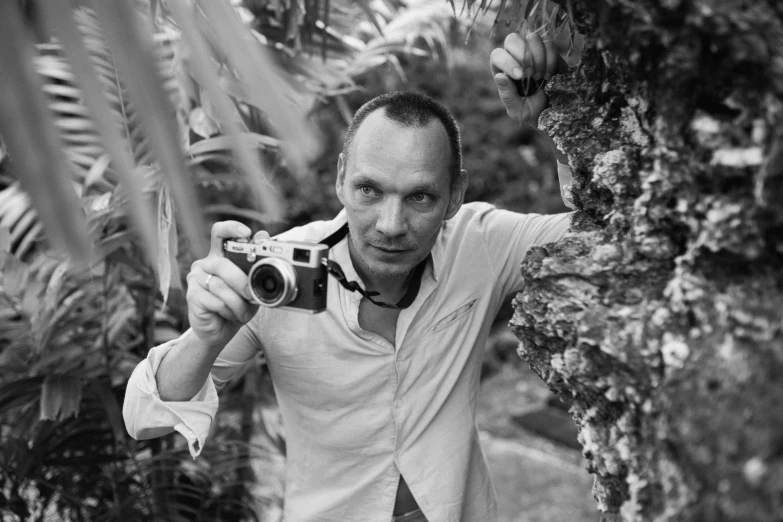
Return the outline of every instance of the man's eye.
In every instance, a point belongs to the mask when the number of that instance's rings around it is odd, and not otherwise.
[[[365,196],[372,196],[376,194],[376,192],[374,188],[366,185],[362,185],[358,187],[358,189],[361,194]]]
[[[410,198],[413,202],[420,203],[427,203],[431,201],[432,201],[432,197],[428,194],[424,193],[417,193],[412,195],[411,194]]]

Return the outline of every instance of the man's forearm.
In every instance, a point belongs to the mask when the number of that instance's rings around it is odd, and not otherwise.
[[[203,386],[209,376],[213,364],[225,345],[209,346],[202,341],[195,333],[191,332],[165,355],[158,368],[156,375],[156,382],[161,401],[188,401],[194,397]]]

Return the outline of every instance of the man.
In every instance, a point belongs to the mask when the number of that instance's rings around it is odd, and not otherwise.
[[[285,521],[427,522],[487,521],[495,519],[495,496],[478,439],[475,417],[483,348],[493,319],[505,297],[522,289],[519,264],[530,246],[558,240],[569,227],[569,214],[546,216],[516,214],[481,203],[462,204],[468,176],[461,168],[460,134],[451,114],[431,99],[408,93],[393,93],[372,100],[357,112],[339,157],[336,190],[344,209],[333,221],[317,222],[283,233],[278,239],[319,242],[343,229],[350,232],[330,250],[330,258],[341,265],[348,279],[376,294],[371,299],[348,290],[329,278],[327,311],[313,316],[274,308],[258,308],[249,301],[246,275],[222,255],[223,239],[250,236],[250,229],[234,221],[214,225],[210,255],[192,265],[187,294],[191,329],[179,339],[152,349],[130,379],[123,411],[128,431],[136,438],[151,438],[175,430],[186,436],[194,457],[202,448],[218,403],[215,385],[221,386],[262,350],[277,393],[287,437]],[[546,79],[557,71],[557,55],[552,44],[534,35],[524,39],[514,34],[491,57],[491,68],[509,115],[524,124],[534,124],[547,102],[542,91],[522,100],[510,79]],[[570,170],[560,167],[561,184],[570,180]]]

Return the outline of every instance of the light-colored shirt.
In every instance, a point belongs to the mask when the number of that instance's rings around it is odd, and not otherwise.
[[[264,307],[223,350],[212,369],[211,377],[193,400],[184,402],[161,402],[154,378],[162,357],[178,340],[151,349],[148,359],[139,364],[128,383],[123,411],[129,434],[140,439],[159,436],[173,428],[186,437],[195,456],[202,448],[218,404],[215,386],[225,383],[263,350],[279,402],[287,440],[286,484],[284,509],[286,522],[390,522],[401,473],[429,522],[490,521],[496,518],[496,499],[475,422],[481,362],[491,324],[505,297],[521,288],[520,262],[530,247],[560,239],[570,225],[570,214],[548,215],[520,214],[498,209],[486,203],[468,203],[443,226],[422,276],[421,288],[412,305],[399,313],[395,344],[360,327],[358,317],[361,294],[343,289],[334,278],[329,277],[327,311],[312,315]],[[279,239],[319,242],[347,222],[344,210],[334,220],[317,222],[285,232]],[[330,251],[330,257],[341,265],[349,280],[358,281],[345,238]]]

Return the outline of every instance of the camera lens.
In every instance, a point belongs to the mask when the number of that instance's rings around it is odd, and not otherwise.
[[[281,291],[283,287],[283,283],[281,275],[278,270],[268,265],[260,267],[255,273],[251,285],[256,288],[263,301],[273,301],[279,299]]]
[[[270,307],[284,306],[296,298],[297,288],[296,272],[290,264],[280,258],[264,258],[253,266],[249,274],[249,281],[251,293],[257,303]]]

